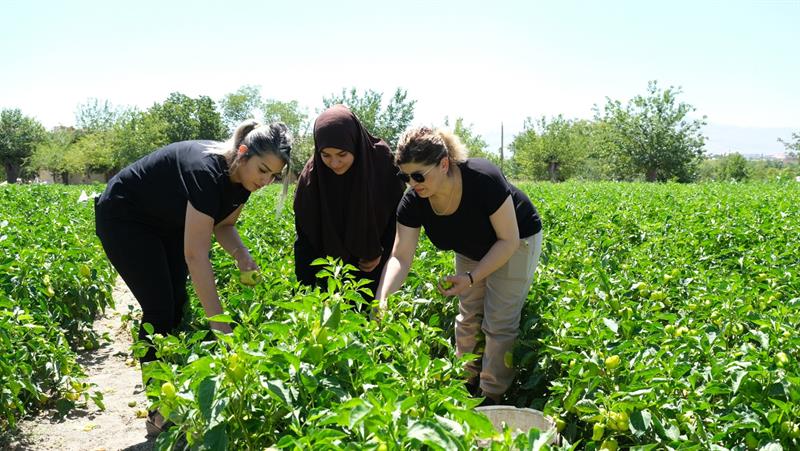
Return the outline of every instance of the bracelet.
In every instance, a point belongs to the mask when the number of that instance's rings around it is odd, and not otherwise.
[[[469,288],[473,287],[474,281],[473,277],[470,271],[467,271],[465,274],[469,277],[470,283]]]

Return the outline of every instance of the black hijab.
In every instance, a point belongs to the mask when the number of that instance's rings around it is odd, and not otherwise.
[[[314,248],[326,255],[341,258],[345,261],[361,258],[374,259],[382,254],[381,237],[389,222],[395,220],[394,213],[406,187],[396,175],[397,170],[391,150],[384,141],[370,135],[351,111],[342,105],[336,105],[323,112],[316,120],[314,126],[315,151],[313,157],[308,161],[299,177],[294,203],[296,230],[309,239]],[[344,150],[354,155],[354,162],[344,175],[337,175],[323,163],[320,151],[329,147]]]

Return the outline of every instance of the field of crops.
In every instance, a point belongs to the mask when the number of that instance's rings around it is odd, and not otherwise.
[[[102,396],[81,383],[82,370],[76,363],[76,350],[97,348],[99,337],[90,329],[97,313],[112,302],[111,289],[115,275],[94,234],[94,224],[91,200],[78,202],[81,190],[73,187],[28,186],[0,186],[0,432],[12,426],[31,409],[51,405],[62,411],[70,410],[78,400],[92,396],[97,403],[102,403]]]
[[[521,185],[542,213],[546,246],[523,316],[521,337],[512,357],[520,373],[507,401],[541,410],[557,419],[565,448],[605,449],[799,449],[800,441],[800,278],[796,277],[800,250],[800,184],[711,185],[569,183]],[[148,390],[159,409],[177,425],[159,438],[158,445],[186,444],[195,449],[318,449],[471,449],[477,438],[492,435],[489,423],[472,409],[451,344],[456,301],[442,297],[432,286],[439,275],[451,271],[454,259],[423,241],[405,288],[392,299],[390,316],[377,325],[349,307],[361,297],[340,267],[330,265],[328,289],[312,291],[294,282],[292,258],[293,226],[291,212],[275,219],[276,189],[254,195],[244,214],[239,228],[264,274],[264,282],[252,289],[238,284],[233,262],[214,247],[214,264],[230,320],[238,324],[233,335],[212,340],[197,315],[182,337],[159,337],[155,340],[163,361],[145,369],[152,380]],[[0,247],[3,251],[0,300],[0,411],[8,424],[31,407],[88,394],[71,378],[78,373],[69,347],[90,347],[94,339],[85,326],[96,310],[109,302],[111,272],[94,237],[90,206],[77,202],[79,190],[61,187],[0,187]],[[536,434],[516,440],[522,450],[535,446]]]

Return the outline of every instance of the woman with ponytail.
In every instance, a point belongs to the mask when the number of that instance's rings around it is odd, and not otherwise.
[[[525,194],[507,181],[498,168],[485,159],[469,158],[458,137],[447,131],[421,127],[406,131],[400,138],[395,160],[400,169],[397,175],[410,186],[397,208],[397,234],[393,250],[378,286],[379,316],[386,309],[388,296],[400,288],[408,274],[423,225],[429,239],[438,249],[455,251],[456,274],[445,277],[439,285],[440,293],[459,296],[459,311],[455,323],[456,352],[458,356],[475,352],[481,331],[485,338],[485,351],[480,359],[467,364],[466,369],[470,377],[466,384],[471,393],[485,397],[484,404],[499,404],[514,378],[514,370],[506,355],[511,353],[517,336],[522,306],[528,294],[541,251],[542,242],[541,223],[536,209]]]
[[[323,112],[316,120],[314,126],[314,153],[305,166],[299,178],[294,202],[295,222],[297,234],[295,245],[295,266],[297,279],[303,284],[314,285],[317,281],[315,275],[321,268],[311,265],[315,259],[333,256],[360,269],[354,276],[373,281],[367,286],[373,295],[364,297],[371,301],[374,297],[378,279],[392,248],[395,235],[395,210],[405,188],[403,183],[395,177],[397,169],[390,148],[383,140],[371,136],[351,111],[342,105],[336,105]]]
[[[115,175],[95,204],[96,232],[110,261],[130,289],[142,309],[142,323],[151,323],[155,333],[167,335],[180,324],[187,299],[186,279],[189,274],[198,297],[207,316],[211,317],[223,313],[209,257],[212,235],[235,260],[241,272],[259,269],[241,239],[235,225],[244,205],[251,194],[279,177],[290,158],[291,138],[287,127],[281,123],[261,125],[254,121],[247,121],[239,126],[232,138],[226,143],[210,141],[186,141],[170,144],[138,160]],[[161,432],[164,420],[155,410],[147,421],[148,433],[152,435]],[[231,332],[229,324],[212,322],[210,327],[224,333]],[[145,363],[156,359],[155,351],[151,346],[140,362]],[[140,328],[139,339],[146,340],[145,328]]]

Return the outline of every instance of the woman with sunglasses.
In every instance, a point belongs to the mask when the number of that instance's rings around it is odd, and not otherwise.
[[[481,331],[485,337],[485,351],[480,360],[465,365],[469,376],[467,386],[471,393],[485,397],[484,404],[498,404],[514,379],[514,369],[505,364],[507,353],[511,353],[518,332],[521,310],[529,291],[541,251],[542,237],[540,220],[536,209],[525,194],[507,181],[498,168],[485,159],[469,159],[458,137],[446,131],[421,127],[406,131],[400,139],[396,155],[400,178],[410,185],[398,207],[395,245],[378,287],[379,315],[386,309],[388,296],[398,290],[408,275],[422,227],[433,244],[441,250],[454,250],[456,274],[447,276],[438,286],[443,295],[459,295],[459,312],[455,321],[456,352],[458,356],[474,352]]]
[[[295,222],[297,234],[295,245],[295,268],[298,281],[307,285],[317,284],[316,274],[321,268],[311,265],[315,259],[333,256],[358,268],[355,277],[373,281],[367,286],[373,294],[364,298],[373,300],[379,277],[393,245],[396,225],[395,213],[397,205],[405,189],[404,185],[395,175],[397,170],[389,147],[384,141],[370,135],[352,112],[343,105],[336,105],[323,112],[316,120],[314,126],[314,154],[305,166],[299,178],[294,201]]]
[[[235,224],[251,193],[272,182],[290,160],[291,139],[287,127],[281,123],[260,126],[256,121],[248,121],[239,126],[230,141],[223,143],[208,141],[187,141],[170,144],[138,160],[115,175],[95,204],[96,232],[110,261],[130,289],[142,309],[142,323],[151,323],[155,333],[168,335],[181,323],[183,310],[187,300],[186,280],[189,275],[207,317],[223,313],[209,257],[212,235],[235,260],[241,271],[258,270],[257,266],[241,239]],[[146,423],[148,435],[158,435],[164,426],[164,418],[156,411],[152,411]],[[231,332],[229,324],[212,322],[211,327],[223,333]],[[141,359],[142,364],[156,359],[155,349],[151,347]],[[147,331],[142,327],[139,331],[139,340],[146,340]]]

